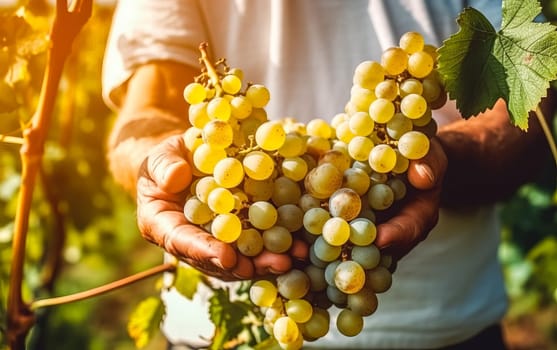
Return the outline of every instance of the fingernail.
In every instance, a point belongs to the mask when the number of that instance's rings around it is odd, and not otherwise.
[[[432,169],[427,165],[422,163],[418,163],[420,164],[416,164],[416,170],[419,174],[421,177],[425,177],[429,179],[429,180],[433,185],[435,182],[435,180]]]
[[[222,269],[224,268],[220,260],[216,258],[211,258],[210,260],[213,265],[217,267]]]

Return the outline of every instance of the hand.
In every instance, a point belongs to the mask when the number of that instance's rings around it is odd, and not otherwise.
[[[397,208],[396,214],[377,226],[377,237],[375,243],[382,252],[393,257],[394,268],[396,268],[396,262],[412,250],[420,242],[424,240],[437,223],[438,219],[442,184],[443,179],[447,166],[447,158],[439,142],[433,137],[428,154],[424,158],[410,162],[407,174],[409,182],[415,189],[409,189],[407,196],[403,201],[402,206]]]
[[[166,251],[206,274],[226,280],[250,279],[257,275],[263,275],[271,273],[278,274],[286,272],[291,268],[292,262],[289,256],[265,251],[252,260],[236,252],[232,246],[220,241],[204,230],[187,222],[183,212],[183,207],[188,189],[192,179],[192,169],[186,160],[188,153],[181,135],[176,135],[165,140],[153,149],[140,168],[137,184],[137,215],[139,228],[144,238],[160,246]],[[301,259],[306,257],[303,248],[292,254]]]

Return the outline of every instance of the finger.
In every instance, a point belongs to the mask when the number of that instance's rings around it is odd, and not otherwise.
[[[179,137],[174,137],[156,147],[150,155],[147,164],[147,173],[162,190],[171,193],[179,193],[186,189],[192,181],[192,170],[190,165],[186,160],[187,150],[183,142],[183,138]]]
[[[270,274],[282,274],[287,272],[291,269],[292,265],[291,259],[288,255],[284,254],[273,253],[265,249],[264,251],[254,258],[253,261],[255,267],[255,271],[256,275],[264,276]]]
[[[375,243],[378,248],[392,254],[394,258],[399,259],[406,254],[416,245],[421,241],[426,238],[427,234],[436,224],[438,220],[438,213],[439,203],[437,191],[428,191],[412,198],[401,208],[397,215],[377,226],[377,235]]]
[[[434,137],[430,141],[430,148],[427,154],[422,159],[410,161],[407,173],[408,180],[412,185],[414,187],[421,190],[427,190],[439,186],[444,176],[447,165],[447,158],[439,142]]]

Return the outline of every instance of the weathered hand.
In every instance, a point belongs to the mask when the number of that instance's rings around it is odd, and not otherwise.
[[[204,230],[187,222],[183,212],[183,207],[189,185],[192,179],[192,172],[191,167],[186,160],[188,151],[181,136],[177,135],[169,138],[154,148],[143,163],[139,172],[137,187],[137,216],[139,228],[144,238],[156,244],[179,259],[207,274],[225,280],[250,279],[257,275],[276,274],[288,271],[292,265],[291,257],[284,254],[277,254],[265,251],[252,260],[236,252],[231,245],[220,241]],[[296,258],[304,258],[308,251],[303,248],[292,254]]]
[[[375,243],[384,253],[392,255],[395,263],[409,252],[424,239],[437,223],[439,214],[440,198],[443,179],[447,166],[447,158],[439,142],[433,137],[428,154],[422,160],[411,161],[407,173],[409,182],[415,188],[409,191],[401,207],[396,208],[396,213],[386,221],[378,225],[377,236]]]

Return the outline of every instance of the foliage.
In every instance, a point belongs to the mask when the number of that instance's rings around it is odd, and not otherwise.
[[[540,14],[541,8],[536,1],[507,0],[503,2],[501,29],[497,32],[483,14],[472,8],[465,9],[456,20],[460,26],[459,32],[447,39],[439,50],[439,71],[444,77],[450,98],[456,100],[457,106],[465,118],[475,115],[493,106],[496,100],[502,97],[506,101],[511,120],[522,129],[528,129],[528,112],[535,109],[549,87],[549,82],[557,76],[557,33],[554,26],[549,23],[533,23],[534,18]]]

